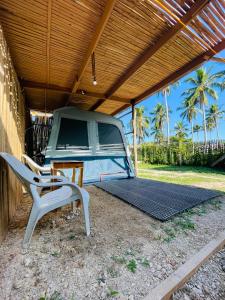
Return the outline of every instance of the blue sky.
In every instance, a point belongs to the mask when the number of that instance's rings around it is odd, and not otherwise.
[[[177,111],[177,109],[181,104],[183,98],[181,95],[190,85],[184,82],[186,78],[194,74],[194,72],[192,72],[180,79],[180,86],[176,88],[172,89],[171,94],[168,99],[168,104],[172,112],[170,115],[170,121],[171,133],[173,136],[173,128],[177,121],[181,120],[180,115],[180,111]],[[156,94],[143,101],[137,106],[145,106],[146,115],[150,117],[150,112],[153,111],[154,106],[159,102],[164,103],[162,96]],[[215,73],[222,70],[225,70],[225,63],[210,62],[204,63],[204,67],[208,69],[211,68],[211,73]],[[220,107],[221,105],[225,111],[225,90],[223,93],[219,92],[219,98],[217,102]],[[220,137],[225,140],[225,120],[221,120],[219,125]],[[124,123],[127,132],[131,130],[127,129],[129,125],[128,125],[131,119],[131,113],[129,115],[121,119]],[[202,117],[199,113],[194,123],[197,124],[202,125]],[[216,56],[225,58],[225,49]],[[216,101],[212,99],[209,99],[209,106]],[[215,132],[212,132],[211,137],[212,139],[216,138]],[[200,139],[203,140],[203,131],[199,135]],[[146,141],[150,141],[154,139],[151,137],[146,139]],[[188,124],[185,120],[184,122],[188,125]],[[123,115],[126,111],[125,112],[119,115]]]

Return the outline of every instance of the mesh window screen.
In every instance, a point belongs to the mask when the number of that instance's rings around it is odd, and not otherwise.
[[[60,128],[57,142],[57,146],[56,149],[81,149],[85,150],[89,149],[88,135],[87,122],[85,121],[78,120],[65,118],[61,118]]]
[[[120,150],[124,150],[124,147],[122,137],[120,131],[115,125],[104,123],[98,123],[98,127],[99,141],[100,149],[107,149]]]

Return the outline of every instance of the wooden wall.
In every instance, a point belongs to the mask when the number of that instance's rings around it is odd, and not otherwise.
[[[16,75],[4,37],[2,28],[0,23],[0,152],[8,152],[20,159],[24,148],[24,136],[25,114],[25,104]],[[7,166],[1,158],[0,160],[0,242],[3,240],[7,232],[8,224],[13,217],[22,197],[22,189],[20,183],[12,172]]]

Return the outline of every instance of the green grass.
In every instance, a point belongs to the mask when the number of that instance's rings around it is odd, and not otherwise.
[[[209,174],[213,176],[214,175],[223,175],[225,179],[225,171],[222,169],[216,169],[208,167],[194,166],[181,166],[163,165],[157,165],[153,164],[139,163],[138,167],[141,169],[150,169],[162,171],[181,172],[192,172],[200,174]]]
[[[215,190],[225,192],[225,171],[213,169],[205,167],[177,166],[156,165],[152,165],[141,163],[139,165],[139,171],[138,176],[143,178],[157,180],[170,183],[188,185],[196,185],[200,184],[203,187],[207,188],[208,184],[215,185]]]
[[[135,259],[131,259],[127,264],[127,268],[130,272],[135,273],[137,268],[137,263]]]
[[[107,295],[109,296],[107,297],[112,297],[113,298],[119,295],[119,292],[115,290],[113,290],[113,289],[109,287],[108,290]]]
[[[112,259],[116,262],[120,264],[125,264],[127,262],[126,258],[125,258],[121,256],[112,256]]]
[[[202,187],[216,190],[220,192],[225,192],[225,171],[203,167],[181,166],[154,165],[139,163],[139,169],[138,176],[143,178],[156,180],[159,181],[177,184],[188,185],[194,185]],[[217,198],[210,200],[184,212],[178,216],[176,216],[171,220],[162,225],[162,234],[155,238],[164,242],[169,242],[175,239],[178,235],[183,234],[187,235],[191,231],[195,230],[197,226],[193,218],[195,215],[200,216],[206,215],[208,213],[213,210],[220,210],[223,203],[221,199]]]

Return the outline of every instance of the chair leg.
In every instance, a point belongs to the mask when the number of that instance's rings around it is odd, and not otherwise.
[[[40,210],[35,206],[37,205],[33,205],[29,218],[29,220],[26,228],[24,237],[22,246],[24,247],[22,248],[28,248],[30,243],[31,238],[36,225],[39,219],[40,214]]]
[[[86,235],[89,236],[90,234],[90,227],[89,212],[89,198],[88,194],[87,197],[85,194],[85,198],[84,196],[82,203],[83,201],[83,209],[85,224],[86,231]]]

